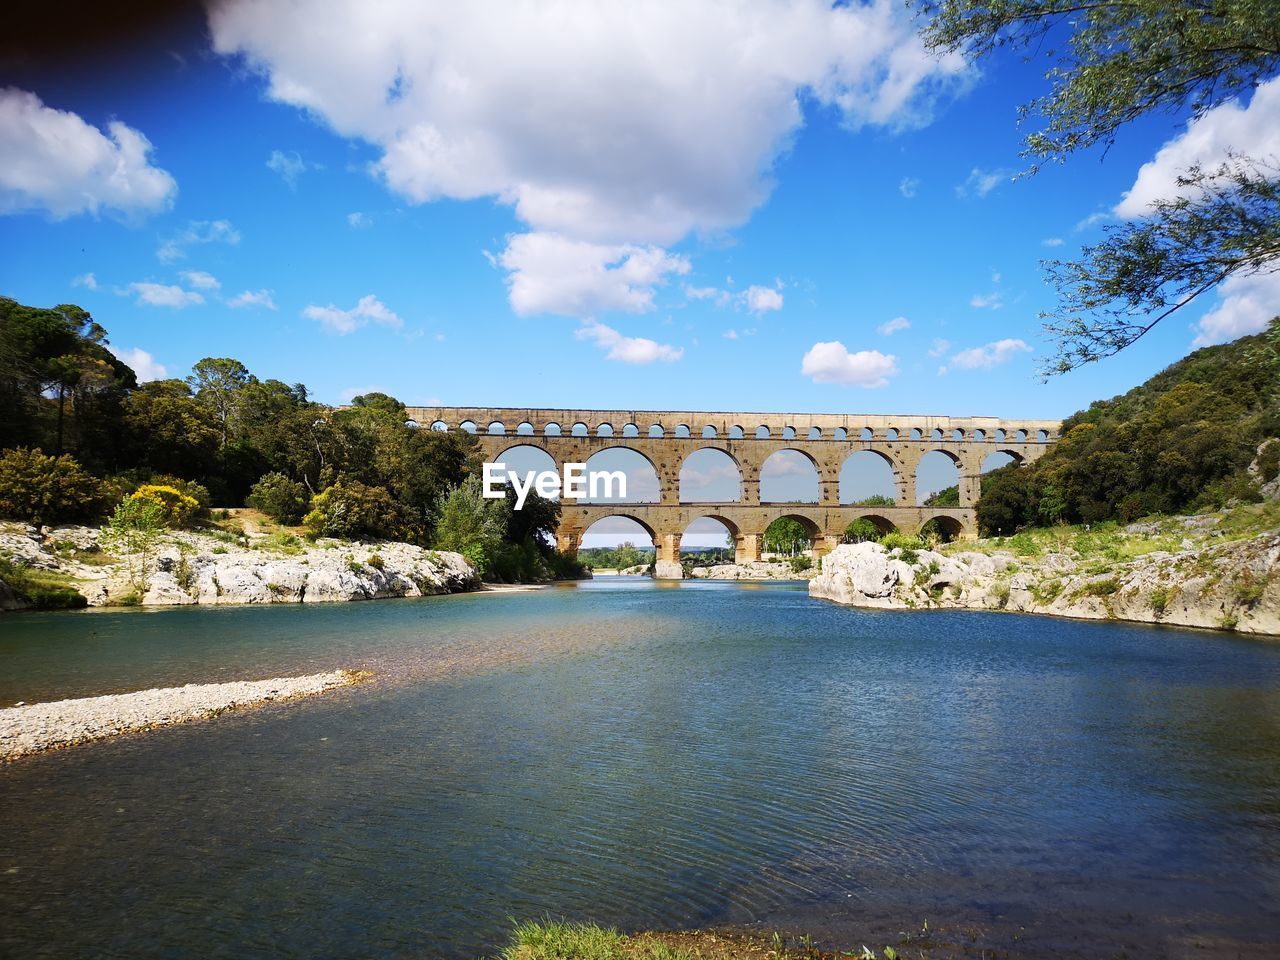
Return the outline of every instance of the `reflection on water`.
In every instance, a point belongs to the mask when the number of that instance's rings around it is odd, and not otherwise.
[[[337,605],[7,618],[0,639],[0,704],[183,682],[309,672],[343,666],[376,670],[381,682],[321,698],[40,757],[0,769],[0,954],[18,956],[241,957],[477,956],[501,936],[508,918],[551,913],[641,927],[752,923],[801,929],[860,944],[930,921],[1016,932],[1025,955],[1274,956],[1280,933],[1280,647],[1201,633],[981,614],[857,612],[810,600],[801,586],[694,582],[671,587],[622,578],[531,593]]]

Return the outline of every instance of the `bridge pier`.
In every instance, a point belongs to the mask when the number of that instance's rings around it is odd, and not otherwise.
[[[735,563],[742,564],[757,562],[761,557],[763,538],[763,534],[743,534],[736,537],[735,554]]]
[[[655,578],[660,579],[683,579],[683,570],[680,559],[680,547],[682,534],[665,533],[658,536],[656,544]]]

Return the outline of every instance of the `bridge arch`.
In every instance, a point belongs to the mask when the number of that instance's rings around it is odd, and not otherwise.
[[[609,524],[609,521],[623,520],[628,521],[640,530],[648,539],[651,544],[656,546],[659,539],[657,532],[646,522],[641,517],[623,510],[601,512],[583,510],[583,519],[587,521],[583,527],[581,536],[584,541],[589,536],[599,536],[609,533],[615,536],[625,536],[626,532],[596,530],[593,535],[593,529],[602,524],[617,526],[616,524]]]
[[[815,458],[806,451],[791,447],[785,447],[771,453],[761,464],[759,472],[759,502],[764,503],[819,503],[821,494],[821,469]],[[792,485],[804,491],[798,496],[779,496],[779,487],[785,488]],[[767,495],[766,481],[770,486]],[[788,479],[794,477],[794,482]]]
[[[927,539],[936,538],[942,542],[950,542],[963,536],[965,532],[964,524],[955,517],[943,514],[938,514],[925,519],[922,523],[919,530],[919,535]]]
[[[873,497],[887,497],[900,505],[901,467],[887,452],[876,449],[854,450],[841,464],[838,480],[838,501],[843,504],[856,504]]]
[[[744,490],[742,464],[730,451],[718,445],[703,445],[689,453],[681,462],[678,478],[678,499],[683,503],[722,502],[742,502]]]
[[[590,431],[586,423],[579,421],[573,424],[570,431],[570,435],[576,437],[586,437],[590,435]]]
[[[486,432],[490,435],[506,435],[506,430],[505,425],[500,421],[495,420],[488,425]]]
[[[934,448],[924,452],[915,465],[915,486],[917,493],[916,506],[925,506],[930,497],[947,488],[960,485],[963,465],[958,455],[949,450]]]
[[[543,435],[549,437],[558,437],[562,435],[562,429],[560,423],[553,421],[551,421],[546,424],[543,431]]]
[[[883,515],[872,513],[860,514],[857,519],[864,519],[874,524],[882,535],[895,532],[899,529],[892,521]]]
[[[596,499],[589,496],[578,499],[577,503],[658,503],[661,497],[660,471],[652,458],[643,451],[623,445],[611,445],[595,451],[586,459],[585,468],[588,475],[594,471],[621,471],[627,475],[627,498]]]

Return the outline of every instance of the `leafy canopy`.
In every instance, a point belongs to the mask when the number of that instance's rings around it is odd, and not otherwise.
[[[1124,126],[1147,114],[1189,112],[1193,118],[1252,90],[1280,70],[1280,3],[1275,0],[1133,0],[1121,3],[1085,3],[1072,0],[923,0],[919,8],[931,19],[923,33],[932,48],[982,57],[1007,46],[1048,62],[1049,93],[1021,107],[1022,121],[1031,123],[1025,150],[1035,169],[1045,161],[1061,161],[1078,150],[1112,144]],[[1043,373],[1056,375],[1116,353],[1229,276],[1270,272],[1280,267],[1280,209],[1275,158],[1236,155],[1214,168],[1193,167],[1181,172],[1178,195],[1161,198],[1144,217],[1109,228],[1106,240],[1083,250],[1078,260],[1047,262],[1048,278],[1059,294],[1058,308],[1042,316],[1059,349]]]

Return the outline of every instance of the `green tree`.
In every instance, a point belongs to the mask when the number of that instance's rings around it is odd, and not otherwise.
[[[208,404],[213,409],[221,429],[221,448],[227,444],[232,422],[239,406],[241,394],[245,387],[255,380],[241,361],[229,358],[203,358],[193,366],[193,373],[186,379],[197,400]]]
[[[89,519],[100,514],[104,507],[102,483],[84,471],[76,460],[66,454],[58,457],[47,456],[37,449],[16,448],[0,453],[0,518],[17,520],[39,526]]]
[[[811,543],[810,537],[803,524],[793,517],[781,517],[772,522],[766,529],[764,536],[764,545],[767,552],[793,554],[808,549]]]
[[[923,35],[934,49],[984,56],[1003,46],[1029,50],[1049,60],[1050,93],[1022,107],[1023,120],[1039,121],[1027,136],[1026,152],[1034,164],[1063,159],[1081,149],[1112,144],[1124,126],[1148,114],[1188,110],[1194,118],[1257,87],[1280,69],[1280,10],[1274,0],[1136,0],[1080,4],[1063,0],[925,0],[919,5],[931,19]],[[1110,229],[1104,242],[1085,248],[1078,260],[1047,263],[1048,279],[1058,289],[1059,305],[1043,317],[1059,348],[1044,373],[1062,373],[1123,350],[1167,317],[1228,277],[1273,271],[1280,263],[1280,183],[1275,158],[1236,155],[1209,170],[1194,166],[1182,172],[1178,196],[1162,197],[1145,216]]]
[[[874,522],[864,517],[853,520],[846,528],[843,535],[843,542],[851,544],[870,541],[874,542],[879,540],[882,534]]]
[[[297,524],[306,513],[310,499],[304,485],[290,479],[282,473],[274,472],[262,476],[253,486],[247,500],[248,505],[260,510],[268,516],[282,524]]]
[[[385,488],[366,485],[358,481],[347,481],[334,484],[312,499],[311,510],[303,520],[313,535],[355,539],[361,538],[394,539],[402,537],[404,533],[404,518],[399,505]]]
[[[131,393],[124,405],[124,418],[131,461],[162,472],[195,478],[207,478],[217,473],[220,429],[217,419],[208,405],[196,401],[188,385],[181,380],[171,379],[145,383]]]
[[[152,568],[166,526],[162,506],[153,499],[129,497],[119,503],[102,534],[103,545],[125,559],[130,583],[138,593],[145,594],[149,587]]]
[[[482,574],[488,570],[507,533],[510,509],[507,499],[488,499],[483,496],[483,488],[479,477],[472,476],[440,497],[434,545],[438,549],[462,553]]]

